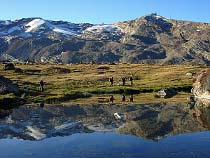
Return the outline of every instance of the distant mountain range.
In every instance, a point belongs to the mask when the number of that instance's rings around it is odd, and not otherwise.
[[[4,21],[0,21],[0,60],[44,62],[65,63],[88,63],[92,62],[101,63],[112,63],[116,62],[131,63],[143,63],[180,64],[210,64],[210,24],[167,19],[156,14],[151,14],[129,21],[120,22],[112,24],[99,24],[97,25],[86,23],[77,24],[63,21],[55,21],[45,20],[41,18],[25,18],[12,21],[8,20]]]

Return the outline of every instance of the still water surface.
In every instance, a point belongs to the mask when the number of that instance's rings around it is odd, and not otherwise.
[[[151,158],[196,157],[208,158],[210,155],[209,149],[210,145],[210,133],[208,130],[210,126],[210,109],[203,106],[192,107],[183,103],[161,103],[159,104],[137,105],[125,106],[111,105],[73,106],[59,106],[33,107],[21,107],[7,111],[7,115],[2,117],[0,121],[0,157],[5,158],[44,158],[48,157],[53,158],[72,158],[76,157],[95,158],[115,158],[119,157],[132,158],[140,157]],[[116,118],[113,114],[117,112],[120,118]]]

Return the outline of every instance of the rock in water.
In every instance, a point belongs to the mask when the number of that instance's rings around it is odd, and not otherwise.
[[[0,75],[0,94],[13,93],[17,93],[15,94],[19,93],[19,89],[17,85],[13,84],[11,80],[4,77]]]
[[[175,96],[177,94],[176,90],[172,89],[162,89],[157,92],[157,96],[163,98],[169,98]]]
[[[194,80],[192,92],[195,97],[195,98],[200,99],[208,99],[210,102],[210,69],[206,69],[196,76],[195,80]]]

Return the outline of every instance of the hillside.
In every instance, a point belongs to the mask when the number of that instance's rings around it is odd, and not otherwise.
[[[11,21],[0,21],[0,60],[12,60],[40,62],[69,63],[86,63],[95,62],[99,63],[103,62],[110,63],[116,62],[137,63],[150,63],[173,64],[210,64],[210,24],[167,19],[161,16],[155,14],[151,14],[129,21],[119,22],[112,24],[103,24],[95,25],[87,23],[77,24],[61,21],[52,21],[39,18],[28,18]]]

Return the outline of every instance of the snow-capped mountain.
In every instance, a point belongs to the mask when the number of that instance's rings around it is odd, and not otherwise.
[[[85,27],[79,24],[74,24],[66,22],[55,22],[46,20],[39,18],[31,18],[27,19],[23,19],[12,21],[1,21],[0,24],[0,35],[7,36],[17,36],[26,38],[34,36],[35,37],[42,36],[40,35],[45,35],[51,31],[65,35],[70,35],[79,34],[83,28],[84,30],[85,28]]]
[[[25,38],[36,37],[41,37],[42,35],[47,36],[54,34],[66,36],[70,36],[88,33],[96,33],[111,32],[120,31],[117,26],[111,25],[95,25],[86,23],[78,24],[68,22],[60,21],[55,21],[45,20],[41,18],[24,18],[26,19],[21,19],[13,21],[9,20],[4,21],[0,21],[0,36],[16,36]]]
[[[154,14],[150,14],[133,20],[115,23],[113,24],[96,24],[82,23],[78,24],[69,22],[47,20],[40,18],[25,18],[12,21],[10,20],[0,21],[0,60],[9,60],[14,59],[18,61],[48,62],[71,63],[89,63],[93,61],[98,63],[105,62],[111,63],[116,62],[139,63],[151,63],[174,64],[184,64],[188,63],[199,64],[210,64],[210,24],[206,23],[191,22],[187,21],[173,20]]]

